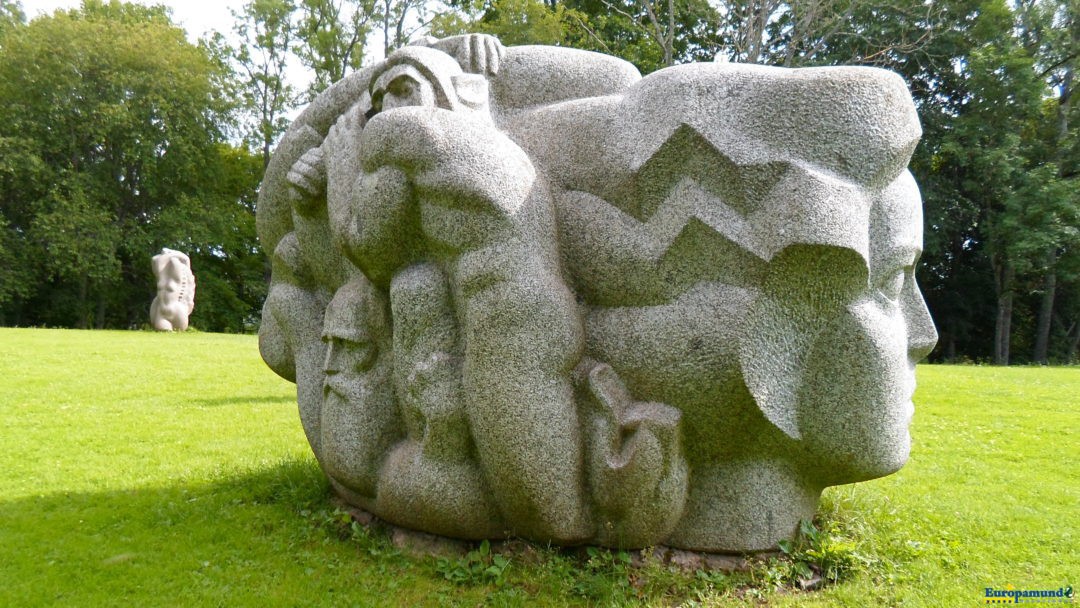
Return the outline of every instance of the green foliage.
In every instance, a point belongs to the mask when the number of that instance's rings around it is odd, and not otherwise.
[[[579,46],[586,34],[584,28],[589,16],[561,4],[551,5],[541,0],[493,0],[463,7],[459,10],[440,13],[433,18],[429,30],[432,35],[439,38],[467,33],[480,33],[494,35],[507,46],[531,44]]]
[[[0,47],[3,43],[3,37],[6,32],[14,28],[23,24],[25,20],[25,14],[22,9],[20,2],[13,0],[0,0]]]
[[[476,549],[470,551],[464,556],[458,559],[446,558],[439,558],[435,570],[447,580],[458,585],[482,585],[486,584],[500,587],[506,584],[506,576],[511,560],[503,555],[492,553],[489,541],[484,539]]]
[[[208,309],[203,328],[240,331],[249,326],[260,305],[262,263],[254,232],[254,198],[261,171],[246,152],[221,144],[230,106],[221,85],[227,73],[206,48],[188,44],[183,31],[173,26],[163,8],[113,2],[87,1],[79,10],[63,11],[16,26],[6,34],[0,52],[0,242],[0,323],[128,327],[143,322],[155,290],[148,259],[163,246],[183,249],[193,257],[200,282],[220,286],[198,294],[200,308]]]
[[[313,70],[314,77],[307,95],[311,98],[349,73],[359,68],[363,62],[365,46],[377,13],[375,0],[364,0],[354,3],[341,0],[302,0],[300,4],[300,17],[296,27],[296,42],[294,46],[296,54],[306,66]]]
[[[1080,355],[1080,137],[1080,104],[1074,103],[1080,8],[1075,0],[959,0],[952,2],[841,0],[785,3],[757,0],[453,0],[445,6],[422,0],[248,0],[235,17],[242,45],[230,50],[221,36],[190,46],[162,8],[99,0],[28,23],[19,1],[0,0],[0,324],[124,327],[142,324],[153,288],[145,260],[163,245],[184,249],[192,256],[200,286],[194,324],[205,329],[248,332],[257,322],[265,272],[250,217],[259,176],[300,97],[309,98],[378,55],[363,52],[381,34],[385,53],[423,32],[439,36],[473,32],[497,35],[507,44],[555,44],[605,52],[628,59],[645,74],[673,63],[726,59],[786,66],[865,64],[896,70],[910,85],[925,133],[911,164],[925,200],[925,251],[918,275],[942,338],[933,359],[1072,361]],[[286,63],[297,58],[314,73],[309,86],[293,89],[283,76]],[[227,135],[259,151],[259,163],[224,142]]]
[[[506,45],[539,44],[557,45],[566,43],[569,31],[573,28],[579,16],[562,5],[551,7],[540,0],[494,0],[480,22],[478,32],[490,34],[500,38]]]
[[[836,583],[854,574],[868,564],[868,559],[857,552],[857,543],[840,534],[832,524],[820,529],[811,521],[804,520],[800,524],[799,535],[795,541],[780,541],[780,551],[790,559],[790,574],[786,581],[790,584],[811,579],[815,576],[820,576],[826,583]]]
[[[925,133],[911,164],[925,200],[925,254],[918,274],[942,338],[933,359],[971,358],[1009,360],[1010,340],[1023,347],[1048,336],[1049,352],[1064,361],[1075,360],[1080,348],[1080,317],[1074,295],[1080,287],[1077,201],[1080,149],[1078,105],[1072,101],[1080,36],[1076,0],[960,0],[955,2],[832,0],[802,4],[743,0],[719,2],[632,0],[491,0],[453,3],[457,10],[440,14],[431,25],[434,35],[480,32],[496,34],[513,43],[559,44],[619,55],[647,73],[674,63],[709,60],[716,54],[734,61],[788,66],[863,64],[896,70],[909,82]]]
[[[248,0],[238,13],[234,11],[234,31],[241,43],[231,51],[240,81],[239,90],[247,123],[243,128],[247,143],[262,152],[264,168],[268,163],[273,146],[290,124],[285,115],[298,103],[296,92],[286,78],[286,70],[295,33],[294,14],[297,8],[294,0]],[[225,46],[219,37],[216,45]]]
[[[1050,84],[1059,81],[1050,65],[1067,66],[1061,45],[1046,42],[1059,39],[1066,29],[1062,1],[1012,3],[990,0],[974,2],[940,3],[925,45],[916,52],[890,51],[879,64],[901,71],[911,83],[925,133],[911,165],[923,192],[926,222],[925,254],[919,276],[942,338],[934,358],[1008,358],[1010,340],[1031,344],[1039,310],[1037,298],[1044,275],[1053,269],[1046,259],[1061,261],[1077,254],[1069,236],[1078,228],[1068,178],[1062,180],[1061,159],[1055,160],[1058,118]],[[896,27],[893,21],[882,21],[882,27]],[[1059,350],[1065,332],[1057,334]],[[1061,143],[1067,148],[1075,133]],[[1071,310],[1068,300],[1057,304]],[[1071,286],[1076,278],[1064,277]]]
[[[631,557],[628,552],[594,547],[586,547],[587,560],[573,574],[572,592],[584,598],[594,601],[613,603],[620,601],[626,601],[633,591],[630,583]]]
[[[670,65],[694,61],[711,61],[724,43],[716,27],[722,15],[713,5],[703,0],[672,0],[661,2],[650,0],[568,0],[564,5],[585,15],[575,36],[575,46],[616,55],[633,63],[645,74]]]

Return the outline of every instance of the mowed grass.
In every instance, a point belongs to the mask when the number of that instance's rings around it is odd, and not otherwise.
[[[327,489],[304,438],[296,412],[293,385],[276,377],[260,360],[255,337],[195,333],[101,332],[0,328],[0,606],[177,606],[642,605],[915,606],[983,605],[983,588],[1080,588],[1080,445],[1080,369],[920,366],[912,459],[900,473],[877,481],[829,489],[821,507],[826,520],[852,545],[859,564],[848,579],[811,594],[774,589],[767,565],[748,575],[700,576],[671,573],[658,565],[632,572],[607,558],[587,560],[544,548],[512,554],[504,583],[451,584],[435,558],[405,555],[380,536],[350,530],[335,517]]]

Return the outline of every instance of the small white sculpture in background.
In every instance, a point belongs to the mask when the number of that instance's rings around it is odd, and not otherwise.
[[[151,305],[150,312],[151,323],[154,329],[161,331],[184,331],[188,328],[189,316],[194,309],[195,278],[191,270],[190,258],[182,252],[163,247],[162,252],[152,257],[152,267],[157,279],[157,294]]]

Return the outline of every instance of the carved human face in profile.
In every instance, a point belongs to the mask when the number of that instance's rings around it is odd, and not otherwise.
[[[922,213],[918,187],[906,171],[868,203],[868,213],[852,214],[847,232],[868,235],[866,254],[844,246],[796,243],[782,250],[770,261],[768,277],[749,313],[748,331],[741,347],[742,372],[756,403],[767,419],[791,438],[808,475],[824,486],[876,478],[896,471],[906,462],[910,449],[909,425],[913,411],[912,397],[915,387],[914,365],[931,351],[938,337],[915,281],[914,268],[922,249]],[[860,198],[853,198],[851,204],[858,207]]]
[[[897,471],[907,460],[910,450],[909,423],[914,412],[915,366],[936,344],[937,334],[915,279],[915,266],[922,251],[923,223],[920,191],[909,172],[905,172],[879,195],[872,205],[870,215],[870,264],[867,288],[832,318],[810,346],[797,411],[798,424],[805,447],[821,466],[820,471],[827,483],[845,483],[878,477]]]
[[[323,340],[326,345],[324,392],[327,397],[333,395],[348,399],[358,390],[367,390],[374,387],[364,387],[364,380],[376,365],[382,352],[387,349],[385,331],[380,331],[380,325],[385,323],[385,314],[370,286],[364,281],[354,279],[340,288],[326,309],[323,330]]]

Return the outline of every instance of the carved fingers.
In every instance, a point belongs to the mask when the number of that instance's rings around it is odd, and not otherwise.
[[[469,34],[460,36],[455,36],[435,41],[429,45],[452,56],[459,64],[464,71],[476,74],[491,75],[498,74],[506,49],[496,37],[484,34]]]
[[[323,147],[329,151],[332,158],[336,158],[347,153],[349,149],[353,147],[360,137],[366,121],[364,115],[370,104],[370,98],[366,92],[359,101],[338,117],[327,133]]]
[[[287,173],[287,177],[290,187],[290,194],[296,208],[302,214],[313,209],[308,203],[318,198],[325,192],[326,180],[326,173],[323,147],[316,147],[308,150],[296,161]]]
[[[472,51],[470,59],[470,66],[474,69],[468,70],[479,74],[494,75],[498,74],[501,61],[505,52],[505,48],[499,40],[493,36],[480,34],[472,34],[469,41]]]

